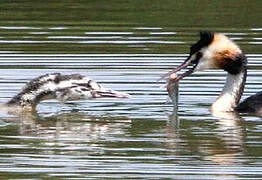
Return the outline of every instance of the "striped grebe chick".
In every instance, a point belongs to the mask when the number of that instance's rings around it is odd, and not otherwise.
[[[227,77],[225,85],[220,95],[212,105],[211,110],[213,112],[233,112],[254,113],[258,115],[262,113],[262,92],[253,95],[245,100],[239,104],[240,99],[243,93],[244,88],[246,80],[247,72],[247,59],[245,55],[239,47],[231,40],[226,36],[220,33],[204,32],[200,32],[200,40],[191,46],[190,51],[189,57],[179,66],[173,70],[163,76],[164,77],[177,72],[188,67],[192,67],[185,72],[177,76],[176,80],[172,80],[176,82],[187,76],[191,75],[194,71],[200,71],[208,69],[224,69],[227,73]]]
[[[59,73],[53,73],[51,74],[47,74],[38,77],[32,80],[25,85],[21,92],[16,95],[12,98],[6,103],[0,106],[2,108],[6,108],[11,110],[12,108],[22,110],[34,110],[39,102],[43,100],[52,99],[56,99],[62,102],[77,100],[109,97],[114,98],[126,98],[130,95],[120,92],[105,88],[104,87],[88,77],[79,74],[63,75]]]

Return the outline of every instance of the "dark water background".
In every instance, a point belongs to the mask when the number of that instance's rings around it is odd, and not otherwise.
[[[170,0],[139,0],[75,1],[71,0],[55,1],[1,0],[0,5],[0,101],[5,102],[17,93],[30,79],[46,73],[59,72],[66,74],[79,73],[89,76],[107,87],[132,94],[131,99],[103,99],[88,101],[79,101],[62,104],[54,100],[42,102],[37,108],[37,113],[14,115],[0,112],[0,179],[164,179],[260,179],[262,175],[262,122],[261,118],[244,115],[239,119],[231,115],[221,118],[213,116],[209,111],[210,106],[219,94],[223,86],[226,74],[222,71],[211,71],[199,72],[181,81],[178,112],[168,103],[163,81],[157,81],[161,75],[184,61],[188,54],[190,45],[196,41],[200,30],[210,30],[224,33],[237,42],[247,55],[249,63],[248,77],[244,95],[246,97],[262,89],[262,50],[261,46],[262,42],[262,0],[237,0],[229,1],[203,0],[199,1],[193,0],[178,1]]]

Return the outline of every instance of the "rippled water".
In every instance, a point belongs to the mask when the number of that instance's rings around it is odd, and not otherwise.
[[[49,1],[45,4],[31,1],[2,1],[0,8],[0,101],[5,102],[17,93],[29,80],[46,73],[60,72],[64,74],[77,73],[89,76],[109,88],[126,92],[133,96],[129,99],[100,99],[89,101],[79,101],[63,104],[55,100],[43,101],[37,107],[37,113],[26,113],[17,115],[0,112],[0,179],[41,179],[45,178],[70,179],[180,179],[260,179],[262,175],[262,163],[261,154],[262,142],[261,135],[262,129],[260,117],[241,115],[241,119],[232,114],[225,115],[221,118],[212,115],[209,110],[210,106],[219,94],[224,84],[226,73],[222,71],[209,71],[199,72],[180,81],[180,93],[178,110],[168,102],[167,92],[163,86],[166,82],[158,80],[162,75],[183,62],[188,54],[190,45],[199,38],[197,34],[198,30],[213,30],[224,33],[237,42],[248,56],[248,78],[243,98],[261,90],[262,86],[261,44],[262,26],[260,22],[260,0],[249,4],[242,0],[230,5],[227,1],[211,1],[199,4],[194,1],[150,1],[142,3],[137,1],[111,1],[104,2],[68,2]]]

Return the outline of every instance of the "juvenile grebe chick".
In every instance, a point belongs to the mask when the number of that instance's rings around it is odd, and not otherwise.
[[[88,99],[109,97],[114,98],[126,98],[130,95],[116,91],[105,88],[101,85],[87,77],[79,74],[63,75],[59,73],[54,73],[52,74],[46,74],[42,76],[36,78],[27,83],[20,93],[15,96],[6,103],[4,105],[5,107],[14,108],[25,110],[34,110],[39,102],[43,100],[50,99],[56,99],[62,102],[70,101],[75,100]]]
[[[245,55],[241,50],[234,42],[224,35],[219,33],[205,32],[200,32],[200,40],[196,43],[191,46],[190,51],[189,57],[179,66],[173,70],[163,76],[162,78],[171,74],[177,72],[190,66],[191,68],[177,77],[176,80],[172,80],[176,82],[187,76],[191,75],[194,71],[200,71],[208,69],[224,69],[227,73],[227,77],[226,82],[221,94],[217,99],[212,105],[211,110],[213,111],[228,112],[233,111],[259,114],[262,113],[262,92],[256,94],[248,98],[239,104],[240,99],[243,93],[244,88],[246,79],[247,71],[247,59]]]

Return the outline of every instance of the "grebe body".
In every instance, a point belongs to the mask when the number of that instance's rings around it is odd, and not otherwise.
[[[106,97],[117,98],[126,98],[130,95],[120,92],[105,88],[104,87],[88,77],[79,74],[63,75],[59,73],[53,73],[51,74],[46,74],[42,76],[36,78],[27,83],[24,87],[21,92],[16,95],[12,98],[6,103],[0,105],[0,108],[7,109],[34,110],[39,102],[43,100],[50,99],[56,99],[62,102],[77,100],[86,99],[102,98]]]
[[[239,104],[244,88],[246,80],[247,72],[247,59],[245,55],[239,47],[231,40],[225,35],[220,33],[204,32],[200,32],[200,40],[196,43],[191,46],[190,51],[189,57],[179,66],[173,70],[163,76],[164,77],[177,72],[188,67],[192,67],[185,72],[177,76],[176,80],[172,80],[176,82],[191,74],[196,71],[202,71],[208,69],[222,69],[227,72],[227,76],[225,85],[220,95],[212,105],[211,110],[213,112],[232,112],[234,111],[244,113],[262,113],[262,92],[256,94],[248,98]]]

